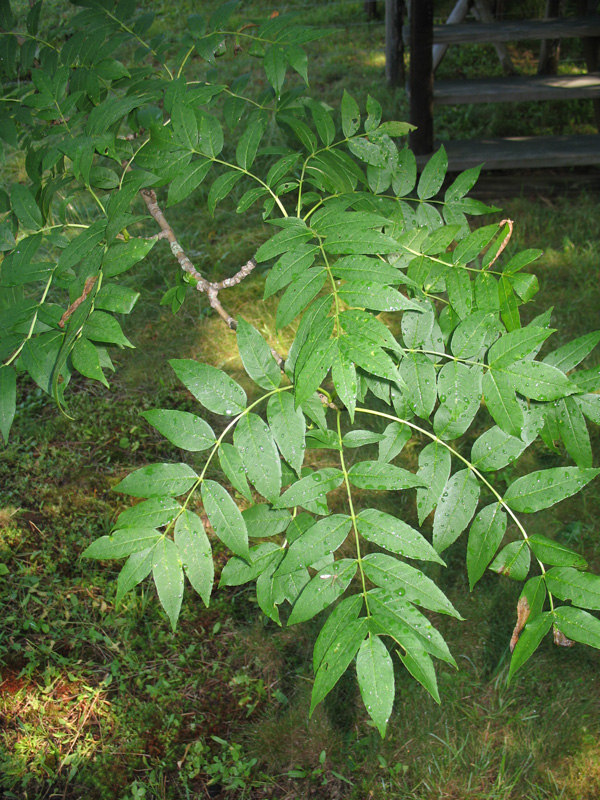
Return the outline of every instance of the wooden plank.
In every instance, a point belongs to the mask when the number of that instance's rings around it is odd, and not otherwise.
[[[573,17],[554,19],[510,21],[491,23],[467,23],[433,26],[433,42],[439,44],[502,42],[532,39],[572,38],[596,36],[600,35],[600,16],[595,15],[586,17]],[[403,33],[406,45],[410,43],[410,34],[408,26],[404,26]]]
[[[411,0],[411,51],[409,85],[410,101],[410,123],[416,126],[416,130],[411,132],[409,139],[410,146],[415,155],[431,151],[433,144],[433,85],[432,50],[433,0]]]
[[[505,170],[531,168],[600,165],[600,135],[566,135],[549,137],[527,137],[493,138],[481,140],[464,140],[443,142],[449,157],[449,171],[458,172],[484,163],[484,170]],[[417,163],[421,169],[429,158],[431,154],[417,156]]]
[[[563,100],[579,98],[600,98],[600,73],[589,73],[577,75],[544,76],[540,75],[485,79],[473,79],[457,81],[440,81],[435,83],[433,101],[436,106],[445,105],[483,103],[542,101],[547,100]]]

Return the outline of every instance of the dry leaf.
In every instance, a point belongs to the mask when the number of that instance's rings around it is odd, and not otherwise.
[[[530,607],[527,598],[524,596],[519,599],[517,606],[517,622],[513,631],[510,642],[510,651],[513,652],[522,631],[526,623],[530,613]]]

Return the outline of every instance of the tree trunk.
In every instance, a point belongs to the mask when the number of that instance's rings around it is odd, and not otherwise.
[[[404,15],[404,0],[386,0],[385,11],[386,49],[386,78],[388,85],[393,86],[403,85],[405,80],[404,55],[404,48],[402,36],[402,30]]]

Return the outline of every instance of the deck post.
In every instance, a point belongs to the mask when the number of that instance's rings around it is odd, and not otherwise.
[[[404,57],[404,48],[402,36],[402,30],[404,14],[404,0],[386,0],[385,7],[386,62],[386,79],[389,86],[402,86],[405,80]]]
[[[411,0],[410,27],[410,40],[411,44],[409,85],[410,89],[410,122],[418,128],[409,135],[410,147],[416,155],[431,153],[433,149],[433,80],[432,57],[433,27],[433,0]]]

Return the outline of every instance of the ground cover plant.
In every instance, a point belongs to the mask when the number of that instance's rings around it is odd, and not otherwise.
[[[174,625],[181,611],[184,574],[207,603],[213,578],[206,527],[234,554],[221,571],[221,585],[236,586],[257,578],[256,597],[267,618],[292,623],[310,619],[349,589],[357,591],[337,605],[317,638],[312,705],[326,697],[356,655],[360,688],[369,714],[382,733],[390,712],[396,678],[385,642],[396,641],[402,664],[438,699],[431,656],[455,664],[443,638],[414,606],[460,617],[442,589],[441,556],[472,521],[482,489],[485,504],[470,527],[467,560],[470,585],[476,584],[487,567],[522,581],[528,576],[531,549],[541,571],[524,585],[510,673],[523,664],[553,625],[560,645],[576,640],[598,645],[595,596],[597,581],[576,552],[537,532],[527,538],[520,516],[568,497],[594,476],[583,413],[597,420],[597,369],[572,371],[591,351],[599,336],[586,334],[535,361],[551,331],[548,313],[521,327],[520,308],[537,290],[536,278],[520,270],[541,254],[536,249],[506,257],[512,229],[509,219],[468,232],[465,215],[490,211],[465,196],[477,178],[476,170],[463,175],[437,200],[446,170],[441,150],[418,179],[411,154],[391,140],[408,132],[404,123],[382,123],[379,104],[369,98],[365,124],[351,96],[344,95],[338,134],[331,110],[296,91],[283,92],[286,63],[304,75],[305,63],[297,42],[312,35],[275,17],[259,28],[243,30],[243,39],[283,38],[260,53],[271,87],[255,100],[249,117],[239,124],[241,85],[217,84],[217,75],[189,86],[176,75],[182,61],[211,58],[223,35],[204,34],[196,17],[188,47],[156,70],[103,64],[97,103],[88,90],[87,36],[71,45],[69,69],[87,72],[68,86],[57,55],[55,83],[48,87],[39,73],[9,105],[35,151],[24,163],[35,189],[12,188],[5,230],[9,253],[2,272],[5,307],[23,315],[7,322],[3,423],[7,434],[14,408],[12,370],[15,362],[63,406],[75,371],[104,381],[111,362],[104,344],[128,345],[115,316],[133,307],[136,291],[117,280],[164,237],[188,278],[169,289],[163,300],[176,310],[194,286],[205,293],[213,310],[236,333],[247,391],[214,367],[178,357],[173,370],[210,414],[211,426],[188,409],[144,409],[144,417],[178,449],[209,453],[208,460],[145,466],[122,481],[120,489],[143,500],[125,509],[112,533],[93,542],[86,555],[102,559],[128,557],[117,583],[117,603],[152,570],[161,603]],[[208,208],[233,195],[238,209],[260,199],[265,220],[280,227],[231,278],[206,280],[186,255],[169,220],[174,206],[219,162],[222,169],[207,194]],[[242,307],[236,322],[220,303],[225,291],[276,258],[264,286],[267,299],[284,290],[275,312],[275,326],[293,341],[284,361],[276,341],[265,341]],[[73,25],[90,24],[90,35],[125,47],[136,24],[121,11],[95,6]],[[552,466],[515,479],[514,462],[539,435],[552,450],[561,440],[577,467]],[[238,789],[252,767],[251,758],[234,768],[215,769],[224,788]],[[417,516],[397,493],[379,500],[376,492],[417,490]],[[219,114],[236,130],[237,146],[225,149]],[[433,511],[433,548],[417,529]],[[87,190],[55,180],[64,165]],[[255,174],[254,163],[266,162],[257,188],[242,185]],[[478,415],[479,436],[460,441]],[[17,287],[41,285],[43,291],[33,299]],[[130,215],[128,210],[141,191],[143,213]],[[42,49],[37,55],[51,73],[53,56]],[[507,466],[499,483],[514,487],[499,493],[495,473]],[[150,42],[153,59],[160,60],[162,42]],[[35,175],[48,205],[37,204]],[[315,766],[310,777],[327,779],[326,769]],[[159,235],[153,233],[143,215],[159,223]],[[373,420],[354,429],[359,413]],[[217,28],[228,20],[218,14],[210,22]],[[256,502],[247,480],[267,502]],[[312,300],[297,329],[291,325]],[[480,407],[483,392],[492,423]],[[388,553],[417,560],[418,568]],[[217,458],[228,490],[218,480]],[[553,598],[574,603],[555,607]],[[39,250],[48,261],[32,261]]]

